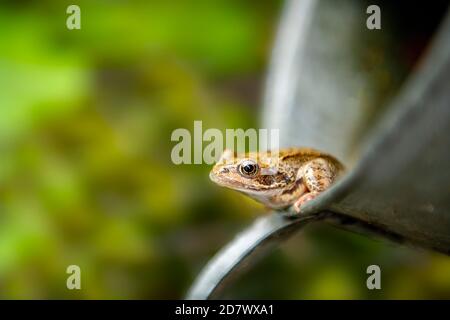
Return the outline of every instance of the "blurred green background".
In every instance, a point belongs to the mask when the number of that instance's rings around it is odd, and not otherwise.
[[[208,179],[209,165],[174,165],[170,160],[172,130],[178,128],[192,129],[194,120],[203,120],[203,128],[258,128],[260,99],[282,1],[247,2],[235,0],[193,1],[80,1],[82,29],[69,31],[66,27],[68,1],[10,1],[0,3],[0,298],[13,299],[38,298],[127,299],[182,298],[195,277],[210,257],[264,210],[261,206],[239,194],[214,186]],[[352,298],[450,298],[450,258],[372,240],[324,225],[315,225],[291,239],[239,280],[227,296],[235,298],[339,299]],[[369,291],[366,287],[366,267],[376,263],[382,268],[382,290]],[[82,290],[68,290],[66,268],[72,264],[80,265]]]

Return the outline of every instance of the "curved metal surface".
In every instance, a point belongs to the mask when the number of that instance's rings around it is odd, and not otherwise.
[[[248,229],[237,235],[235,239],[227,246],[220,250],[210,262],[205,267],[191,288],[186,299],[213,299],[219,297],[225,287],[231,283],[236,277],[252,264],[256,262],[257,258],[267,252],[278,243],[285,240],[308,222],[317,217],[313,216],[306,216],[300,219],[290,219],[280,214],[273,214],[257,219]]]
[[[316,210],[325,208],[363,221],[416,245],[450,254],[450,153],[448,139],[450,128],[450,15],[446,16],[415,72],[410,74],[407,81],[400,81],[407,76],[396,65],[400,65],[401,56],[392,54],[400,49],[402,38],[395,40],[396,32],[384,30],[385,37],[392,35],[392,39],[381,38],[364,28],[355,28],[354,33],[341,26],[336,17],[330,17],[328,13],[334,9],[352,25],[366,16],[354,12],[363,12],[364,2],[345,1],[334,5],[327,1],[317,1],[313,7],[310,29],[306,30],[309,47],[292,45],[291,50],[296,52],[295,59],[301,61],[302,69],[299,76],[290,78],[297,83],[296,90],[291,91],[292,98],[273,105],[270,98],[276,91],[277,81],[269,80],[266,114],[271,113],[265,122],[268,127],[280,127],[284,145],[304,145],[332,152],[340,157],[351,169],[347,177],[315,202]],[[367,41],[378,44],[379,59],[373,72],[364,71],[363,65],[353,61],[365,61]],[[391,79],[395,73],[398,80],[390,82],[390,89],[372,73],[380,72],[379,67]],[[374,99],[369,105],[363,95],[354,95],[359,90],[372,93]],[[284,76],[277,67],[276,58],[270,77],[274,79]],[[376,96],[385,93],[396,96],[389,101],[386,96],[380,98]],[[330,57],[349,57],[339,60],[340,67]],[[356,81],[360,81],[364,84],[358,90]],[[317,44],[322,38],[326,45]],[[331,38],[338,39],[340,44],[336,44]],[[333,81],[329,83],[330,73]]]
[[[276,128],[280,130],[281,147],[298,146],[313,147],[331,153],[344,162],[348,168],[357,162],[364,135],[378,114],[382,113],[384,104],[396,93],[407,74],[400,56],[392,53],[400,50],[400,45],[387,16],[383,15],[383,32],[369,30],[365,27],[368,2],[359,0],[347,0],[337,1],[315,0],[300,1],[292,0],[287,3],[275,47],[266,85],[266,91],[264,100],[262,126],[266,128]]]
[[[324,0],[292,1],[286,6],[276,44],[266,90],[263,125],[268,128],[280,128],[282,146],[302,145],[324,150],[338,156],[350,169],[348,175],[329,190],[308,204],[305,209],[305,219],[291,220],[277,213],[260,219],[215,256],[200,275],[190,291],[188,298],[202,299],[219,297],[221,292],[244,267],[254,262],[255,258],[298,230],[308,221],[321,218],[349,229],[355,227],[397,241],[404,242],[450,254],[450,151],[448,140],[450,133],[450,14],[447,14],[415,73],[401,67],[401,57],[395,54],[402,39],[388,29],[395,24],[388,21],[396,15],[385,15],[383,34],[370,32],[357,24],[364,23],[366,2],[347,0],[338,3]],[[367,59],[373,59],[370,71],[365,63]]]

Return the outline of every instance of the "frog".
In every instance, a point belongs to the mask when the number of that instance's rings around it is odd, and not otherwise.
[[[298,147],[293,147],[273,151],[236,153],[228,149],[224,151],[210,172],[209,178],[217,185],[241,192],[268,207],[277,210],[292,208],[296,214],[300,215],[304,204],[314,199],[329,188],[341,177],[345,170],[344,165],[334,156],[312,148]]]

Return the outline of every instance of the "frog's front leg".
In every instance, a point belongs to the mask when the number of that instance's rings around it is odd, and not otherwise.
[[[302,182],[305,186],[306,191],[294,202],[293,207],[296,212],[300,214],[301,206],[307,202],[312,200],[318,196],[322,192],[326,190],[332,183],[334,179],[335,175],[335,171],[334,167],[330,162],[323,158],[318,158],[313,160],[312,160],[307,163],[299,169],[298,175],[301,176]]]

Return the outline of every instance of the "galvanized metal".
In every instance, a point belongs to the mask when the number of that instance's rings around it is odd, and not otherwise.
[[[402,39],[389,30],[389,19],[395,19],[395,15],[386,15],[383,33],[364,29],[367,3],[360,1],[342,1],[338,2],[313,0],[299,1],[293,0],[288,3],[283,16],[266,89],[263,127],[281,129],[282,146],[308,146],[327,151],[339,157],[348,167],[348,174],[332,188],[306,206],[303,218],[291,219],[278,213],[261,218],[216,255],[196,280],[187,297],[191,299],[218,298],[222,291],[241,270],[270,248],[301,228],[307,222],[320,218],[342,226],[377,234],[389,239],[450,254],[450,13],[445,16],[418,68],[413,71],[400,68],[402,56],[393,54]],[[371,71],[364,62],[369,59]]]

